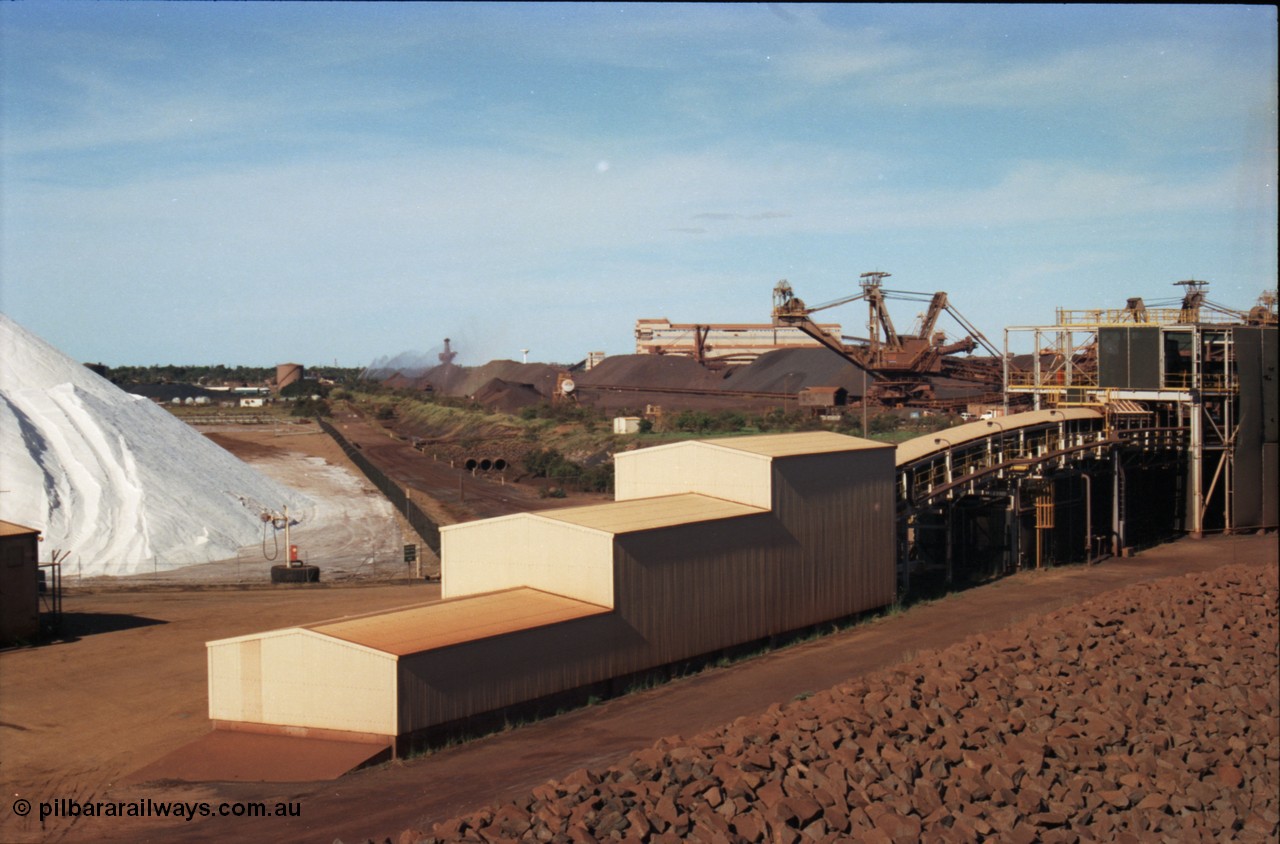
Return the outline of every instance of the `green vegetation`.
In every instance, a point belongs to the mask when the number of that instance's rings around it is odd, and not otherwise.
[[[327,417],[331,415],[331,409],[329,403],[323,398],[314,398],[310,396],[303,396],[292,402],[290,415],[297,417],[305,417],[309,418],[320,417]]]
[[[541,402],[511,414],[490,410],[467,398],[438,396],[418,390],[393,388],[376,382],[355,381],[328,394],[332,401],[347,401],[360,412],[393,428],[402,436],[453,444],[468,450],[493,442],[515,443],[515,453],[524,455],[514,463],[531,477],[545,481],[544,495],[561,498],[569,491],[608,493],[613,490],[613,454],[620,451],[696,438],[822,430],[862,436],[861,414],[853,413],[829,422],[802,410],[777,408],[760,413],[738,410],[705,411],[685,409],[652,419],[643,419],[638,433],[622,435],[612,433],[612,416],[642,416],[636,408],[606,413],[592,406],[573,402]],[[884,410],[869,414],[870,438],[893,443],[957,424],[959,418],[945,415],[913,416],[909,412]]]
[[[418,390],[394,388],[375,381],[360,380],[360,369],[317,366],[307,368],[308,378],[285,387],[279,397],[288,400],[249,410],[254,414],[310,418],[333,415],[333,404],[347,405],[405,436],[471,449],[496,442],[516,443],[505,452],[525,455],[513,462],[531,477],[545,481],[544,495],[564,498],[566,490],[603,493],[613,491],[613,454],[620,451],[696,438],[827,430],[894,443],[957,424],[958,417],[943,415],[915,416],[903,411],[873,411],[868,418],[869,434],[863,434],[861,413],[854,412],[826,421],[805,410],[776,408],[763,412],[732,410],[709,411],[688,409],[641,420],[637,434],[612,434],[612,416],[642,417],[638,408],[625,408],[607,413],[587,404],[543,401],[512,414],[489,410],[468,398],[439,396]],[[120,385],[178,383],[212,386],[264,384],[275,376],[275,367],[204,365],[107,366],[100,364],[85,365]],[[174,408],[174,413],[209,413],[210,407]]]
[[[290,416],[291,404],[268,404],[261,407],[247,407],[212,405],[175,405],[166,403],[161,405],[163,409],[179,419],[186,421],[193,419],[203,419],[213,416],[230,421],[238,419],[257,420],[268,418],[284,420]]]
[[[113,367],[98,363],[84,365],[117,385],[136,384],[181,383],[200,385],[258,385],[273,379],[276,374],[275,366],[262,367],[218,364],[210,365],[177,365],[173,364],[142,366],[125,365]],[[359,378],[364,369],[320,365],[304,367],[308,377],[338,382],[348,382]]]
[[[524,457],[524,466],[533,478],[545,478],[558,484],[548,488],[548,497],[563,497],[554,492],[568,486],[587,492],[612,492],[614,487],[614,468],[612,462],[600,462],[593,466],[585,466],[567,459],[556,449],[535,448]]]
[[[363,383],[348,388],[349,402],[362,413],[384,422],[394,422],[397,429],[403,434],[438,440],[455,441],[464,444],[470,441],[519,437],[527,426],[511,415],[486,411],[482,406],[466,400],[436,397],[416,391],[382,389],[368,390]]]

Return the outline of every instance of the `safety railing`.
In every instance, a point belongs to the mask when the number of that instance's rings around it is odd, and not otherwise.
[[[1104,403],[1100,391],[1121,389],[1116,387],[1100,387],[1096,371],[1072,370],[1071,383],[1067,385],[1064,371],[1042,372],[1038,379],[1035,373],[1019,370],[1010,372],[1006,383],[1011,390],[1032,390],[1050,396],[1061,396],[1062,400],[1053,403],[1086,405],[1092,406]],[[1232,392],[1238,388],[1238,379],[1233,374],[1219,373],[1201,373],[1198,377],[1186,372],[1163,373],[1159,386],[1151,389],[1183,392],[1195,389],[1218,392]]]
[[[1056,308],[1056,326],[1065,327],[1092,328],[1114,326],[1200,324],[1228,324],[1240,321],[1238,316],[1215,312],[1205,307],[1197,310],[1175,308],[1146,308],[1140,312],[1130,309],[1074,309]]]
[[[1065,424],[1049,423],[1039,427],[994,431],[991,436],[944,448],[922,460],[902,468],[898,486],[901,497],[913,502],[934,498],[940,490],[952,490],[969,482],[1007,470],[1016,471],[1049,461],[1064,459],[1069,455],[1079,457],[1095,450],[1099,458],[1117,440],[1095,421],[1084,424],[1074,420]],[[1180,448],[1175,432],[1183,429],[1169,429],[1158,436],[1149,435],[1144,440],[1133,434],[1133,441],[1146,447]]]

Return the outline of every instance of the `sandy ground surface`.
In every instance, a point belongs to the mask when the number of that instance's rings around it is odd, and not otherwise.
[[[284,424],[203,429],[209,437],[272,477],[304,492],[315,501],[315,509],[290,532],[305,559],[322,567],[320,585],[272,587],[264,550],[282,562],[287,556],[282,535],[242,548],[236,558],[171,571],[114,578],[79,578],[75,571],[64,572],[64,625],[61,639],[44,646],[0,652],[0,773],[13,801],[21,794],[46,793],[82,800],[100,795],[123,774],[208,732],[204,643],[210,640],[376,609],[438,599],[439,587],[415,578],[403,561],[402,543],[418,541],[409,528],[328,436],[311,427]],[[19,820],[7,808],[0,816],[0,841],[58,839],[67,824],[50,824],[42,833]],[[427,553],[427,565],[439,567]]]
[[[400,760],[319,784],[124,782],[128,775],[208,732],[204,641],[433,599],[439,586],[421,583],[383,584],[355,581],[349,586],[176,589],[161,587],[72,590],[65,601],[69,639],[45,646],[0,653],[0,774],[8,791],[0,807],[0,841],[167,841],[172,840],[379,841],[406,828],[430,829],[431,824],[528,791],[540,783],[584,767],[600,767],[665,735],[688,735],[912,657],[921,650],[936,648],[1068,605],[1123,585],[1235,563],[1277,564],[1275,535],[1185,540],[1101,565],[1030,572],[823,638],[411,760]],[[252,801],[293,804],[297,817],[50,818],[42,825],[36,817],[39,803],[61,798],[88,801]],[[25,818],[14,811],[21,799],[37,806]]]
[[[241,425],[198,428],[209,438],[275,480],[303,492],[315,502],[314,510],[295,519],[290,531],[290,542],[298,547],[303,561],[320,566],[323,582],[386,581],[407,576],[402,545],[420,541],[387,501],[346,457],[333,440],[314,425],[279,424],[255,426]],[[125,577],[81,578],[74,569],[64,570],[64,586],[99,590],[156,587],[184,588],[214,586],[270,584],[270,566],[288,559],[284,531],[265,530],[259,540],[241,548],[234,558],[160,572],[142,573]],[[261,502],[262,506],[278,508],[273,502]],[[431,565],[439,571],[433,557]]]
[[[339,588],[320,586],[186,591],[76,591],[65,596],[66,639],[46,646],[0,652],[0,775],[8,792],[0,808],[0,842],[63,840],[73,827],[65,821],[41,826],[14,816],[8,804],[21,795],[36,801],[60,797],[88,800],[101,799],[122,776],[209,731],[207,713],[205,641],[436,598],[439,586],[420,584]],[[90,840],[96,836],[72,836],[71,840]]]

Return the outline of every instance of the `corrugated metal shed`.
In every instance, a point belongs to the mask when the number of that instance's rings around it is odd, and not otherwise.
[[[443,598],[454,598],[519,587],[528,587],[597,605],[613,607],[614,584],[610,553],[613,534],[528,513],[508,516],[453,525],[441,529],[442,593]]]
[[[5,642],[33,638],[39,631],[38,554],[39,530],[14,523],[0,520],[0,642]]]
[[[523,585],[607,607],[614,607],[615,594],[612,546],[615,536],[633,532],[656,530],[687,524],[699,524],[766,512],[760,508],[691,493],[528,513],[447,526],[441,529],[442,557],[451,560],[442,570],[442,595],[449,599]]]
[[[583,683],[622,675],[885,605],[894,599],[893,446],[824,432],[688,441],[617,455],[616,503],[474,522],[443,529],[445,594],[453,596],[494,583],[528,582],[545,589],[557,571],[578,571],[558,588],[577,589],[604,570],[609,573],[613,614],[590,621],[590,630],[566,645],[544,645],[557,655],[563,683]],[[506,659],[485,643],[463,644],[451,658],[506,664],[504,677],[494,677],[486,691],[458,688],[473,707],[498,706],[518,698],[517,689],[547,693],[545,679]],[[422,707],[463,717],[455,701],[439,696],[438,670],[432,683],[405,678]],[[580,544],[574,530],[608,535],[609,546]],[[542,556],[539,547],[555,548],[556,563],[530,562]]]
[[[374,649],[326,636],[303,628],[290,628],[207,643],[209,682],[209,718],[215,722],[233,722],[263,727],[335,731],[363,736],[392,736],[397,730],[396,657]]]
[[[528,588],[519,588],[475,596],[467,601],[449,600],[308,625],[304,629],[397,656],[446,647],[463,642],[501,635],[605,612],[607,608]]]
[[[216,641],[208,643],[210,718],[216,722],[235,722],[369,736],[391,737],[414,728],[412,718],[402,730],[400,660],[414,655],[438,653],[457,645],[497,639],[608,613],[608,609],[531,589],[514,589],[465,599],[418,605]]]
[[[721,440],[714,443],[692,441],[615,454],[615,497],[618,502],[683,494],[692,492],[766,510],[771,506],[770,456],[728,446]]]
[[[452,525],[441,530],[445,602],[332,621],[256,638],[264,656],[256,663],[242,659],[248,641],[210,643],[211,711],[236,712],[251,720],[327,729],[407,734],[882,606],[894,599],[893,447],[823,432],[684,443],[628,453],[618,463],[619,501]],[[365,654],[366,673],[348,661],[337,675],[323,658],[312,656],[313,688],[306,690],[279,681],[266,666],[277,666],[276,643],[311,649],[322,640],[330,650]],[[339,709],[363,705],[347,692],[348,676],[374,676],[393,690],[368,690],[365,680],[357,685],[376,716],[340,715]],[[302,703],[317,696],[342,699],[326,707],[326,722]],[[396,664],[392,678],[383,666],[389,658]],[[221,678],[215,694],[214,662]],[[236,658],[245,669],[233,677]],[[300,721],[281,721],[284,711]]]

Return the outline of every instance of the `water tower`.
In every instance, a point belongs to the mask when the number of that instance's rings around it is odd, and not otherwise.
[[[302,364],[291,363],[277,364],[276,371],[276,387],[278,391],[282,390],[291,384],[303,380],[304,370]]]

